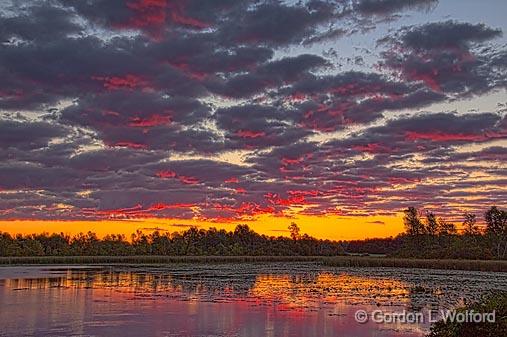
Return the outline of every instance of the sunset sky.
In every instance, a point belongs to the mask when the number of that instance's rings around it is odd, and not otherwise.
[[[0,9],[0,230],[13,233],[62,232],[132,233],[135,229],[181,231],[192,225],[230,229],[242,222],[267,235],[286,235],[287,226],[294,220],[304,232],[320,238],[345,239],[396,235],[403,230],[401,211],[410,205],[430,211],[459,223],[465,210],[481,215],[489,205],[507,206],[507,44],[505,15],[507,8],[506,0],[322,0],[294,1],[242,0],[1,0]]]

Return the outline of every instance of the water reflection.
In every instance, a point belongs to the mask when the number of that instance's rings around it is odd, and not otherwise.
[[[439,272],[378,269],[349,270],[337,268],[331,269],[309,264],[228,265],[201,266],[182,265],[166,267],[147,267],[123,266],[85,269],[57,268],[32,270],[24,276],[0,267],[0,336],[253,336],[301,336],[305,337],[346,336],[422,336],[427,328],[426,324],[398,325],[359,324],[354,321],[354,312],[360,308],[370,311],[378,308],[392,311],[426,306],[441,307],[456,305],[465,298],[470,299],[488,288],[507,289],[505,275],[482,273]],[[463,287],[464,278],[470,279],[469,284],[478,286]]]

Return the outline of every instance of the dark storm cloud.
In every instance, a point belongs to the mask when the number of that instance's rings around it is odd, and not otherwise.
[[[282,89],[282,93],[289,96],[289,100],[299,112],[298,122],[307,128],[323,131],[332,131],[343,128],[350,124],[365,123],[370,122],[381,117],[384,110],[397,110],[420,107],[445,99],[443,95],[430,91],[419,85],[412,85],[393,81],[382,75],[373,73],[348,72],[337,75],[306,78],[296,83],[291,87]]]
[[[407,133],[411,132],[424,134],[429,133],[457,135],[481,135],[488,131],[493,131],[496,124],[500,121],[501,117],[495,113],[486,113],[466,114],[460,115],[453,113],[437,113],[435,114],[422,114],[409,118],[402,118],[391,121],[386,126],[370,129],[375,133],[381,133],[399,135],[401,130]]]
[[[347,34],[347,30],[346,30],[342,28],[334,28],[336,29],[331,28],[321,33],[318,33],[304,40],[303,43],[305,45],[310,45],[320,43],[322,42],[333,41],[337,39],[342,37]]]
[[[143,0],[121,1],[94,0],[90,1],[62,1],[62,5],[71,6],[79,14],[90,20],[92,23],[106,27],[110,29],[120,30],[124,29],[141,30],[154,38],[158,38],[165,33],[167,29],[174,26],[179,27],[184,27],[188,29],[201,29],[206,28],[208,24],[186,14],[186,1],[182,0],[169,1],[165,0]]]
[[[346,140],[331,141],[327,146],[340,149],[348,148],[358,152],[375,153],[386,153],[402,155],[419,153],[442,147],[448,147],[454,145],[488,141],[507,137],[507,132],[498,128],[499,115],[492,113],[484,113],[461,115],[450,113],[439,113],[435,114],[420,114],[415,116],[392,120],[381,126],[370,128]]]
[[[226,80],[212,82],[208,85],[211,91],[228,97],[240,98],[245,97],[249,97],[255,94],[263,92],[267,89],[274,88],[297,81],[309,75],[307,71],[326,65],[326,60],[316,55],[305,54],[294,57],[288,57],[278,60],[269,62],[261,65],[247,74],[239,75],[234,76]]]
[[[507,197],[500,190],[505,184],[505,171],[500,166],[505,148],[487,143],[506,139],[505,113],[414,113],[419,108],[506,87],[507,52],[491,43],[501,32],[485,25],[449,21],[402,28],[384,40],[381,67],[362,71],[343,71],[331,54],[318,55],[324,45],[375,28],[379,21],[395,20],[401,10],[427,8],[437,2],[432,0],[368,0],[348,1],[146,0],[112,1],[107,0],[55,1],[18,2],[0,11],[0,110],[0,218],[79,219],[170,217],[224,221],[251,219],[260,214],[291,215],[290,208],[304,206],[303,214],[392,214],[408,204],[435,203],[445,210],[452,198],[465,198],[458,189],[475,187],[469,177],[478,172],[492,175],[488,191],[477,193],[477,205]],[[359,69],[364,69],[374,53],[355,55]],[[236,155],[227,151],[236,151],[246,156],[241,165],[222,162]],[[469,152],[456,150],[474,143],[483,148]],[[494,163],[486,169],[473,161]]]
[[[256,72],[261,75],[270,75],[284,82],[290,82],[298,80],[304,74],[309,70],[312,70],[326,65],[327,61],[321,57],[310,54],[303,54],[295,57],[288,57],[267,63],[258,68]]]
[[[49,42],[28,44],[10,45],[0,49],[0,73],[4,80],[0,85],[0,91],[5,93],[0,101],[0,107],[13,109],[33,107],[42,103],[53,103],[61,98],[78,96],[85,92],[102,91],[104,87],[104,81],[115,76],[122,76],[141,73],[152,67],[146,64],[146,60],[142,60],[133,55],[130,50],[131,46],[127,44],[122,44],[118,39],[108,44],[97,38],[89,36],[81,38],[64,38]]]
[[[150,1],[144,0],[135,0],[127,2],[100,0],[90,0],[88,1],[62,1],[63,6],[70,6],[79,14],[98,25],[117,30],[126,29],[140,30],[157,39],[176,30],[201,31],[210,28],[214,28],[218,30],[219,39],[224,43],[231,45],[238,43],[265,44],[272,45],[287,44],[300,41],[310,34],[314,32],[316,27],[330,21],[334,17],[337,5],[326,1],[312,0],[305,4],[287,5],[277,1],[235,1],[227,0],[213,1],[177,0],[173,1],[163,0]]]
[[[229,130],[233,133],[243,130],[244,131],[261,132],[269,124],[269,120],[272,119],[277,121],[291,119],[290,112],[271,106],[257,105],[249,104],[251,105],[236,106],[229,108],[218,109],[215,113],[216,118],[219,126],[223,129]]]
[[[155,92],[134,92],[122,90],[115,91],[83,98],[62,111],[60,119],[62,122],[90,128],[97,131],[99,137],[106,145],[142,149],[155,149],[197,152],[211,152],[220,151],[225,145],[218,135],[209,130],[196,128],[196,124],[210,116],[209,108],[195,99],[183,97],[170,98]]]
[[[74,186],[76,181],[79,177],[77,173],[70,169],[61,167],[44,167],[28,163],[8,162],[3,162],[0,166],[0,177],[9,177],[8,179],[2,178],[0,182],[0,188],[10,190],[27,189],[61,190],[65,189],[70,186]]]
[[[424,162],[430,163],[432,162],[445,161],[454,162],[459,161],[480,162],[485,161],[502,163],[507,161],[507,148],[499,146],[492,146],[479,151],[474,151],[459,153],[454,153],[447,151],[445,151],[437,156],[432,154],[432,156],[427,158]],[[507,134],[506,136],[503,138],[507,138]]]
[[[321,150],[319,144],[307,142],[297,142],[281,147],[275,148],[269,152],[264,154],[249,158],[249,162],[251,162],[258,171],[263,172],[270,177],[276,177],[280,180],[280,177],[297,177],[302,183],[310,181],[309,178],[316,176],[322,177],[323,172],[319,166],[314,166],[315,160],[320,161],[325,155]],[[310,166],[313,169],[309,170]]]
[[[378,214],[380,208],[386,213],[398,211],[409,203],[416,205],[427,204],[437,204],[443,207],[454,199],[448,190],[476,186],[475,182],[468,179],[469,171],[481,170],[480,166],[474,167],[464,161],[471,162],[475,160],[496,162],[503,157],[503,148],[488,148],[477,152],[455,153],[455,146],[469,145],[473,143],[485,143],[492,140],[507,139],[507,135],[500,125],[501,116],[493,113],[483,113],[460,115],[452,113],[438,113],[436,114],[423,114],[391,120],[382,126],[368,128],[343,139],[330,141],[322,145],[302,143],[280,147],[268,153],[250,159],[257,170],[291,183],[297,183],[312,187],[316,203],[306,210],[307,214],[329,214],[337,211],[336,205],[342,205],[340,212],[344,214],[365,209],[371,214]],[[506,198],[492,189],[487,197]],[[491,185],[503,185],[501,178],[486,182]]]
[[[9,160],[20,162],[28,162],[47,167],[62,166],[66,166],[69,162],[69,158],[79,152],[80,148],[84,148],[95,145],[96,140],[77,129],[65,127],[51,123],[45,123],[35,122],[31,123],[25,122],[25,126],[37,125],[37,129],[30,133],[19,133],[16,137],[23,137],[23,141],[12,143],[6,147],[0,147],[0,160],[6,162]],[[31,135],[36,135],[48,126],[59,130],[55,138],[51,137],[50,139],[42,141],[40,139],[35,142]],[[26,140],[30,141],[30,144],[26,145]]]
[[[68,1],[61,1],[62,5],[70,6],[71,8],[75,9],[77,13],[97,24],[116,27],[124,26],[129,20],[133,19],[135,12],[127,6],[127,2],[123,1],[93,0],[82,1],[76,0],[70,0]]]
[[[175,29],[183,29],[199,31],[219,24],[224,18],[231,17],[245,10],[250,5],[251,1],[239,0],[216,0],[212,1],[186,0],[138,0],[126,1],[92,0],[83,1],[79,0],[71,0],[69,1],[61,1],[62,5],[70,6],[80,15],[86,18],[95,24],[116,30],[131,29],[140,30],[156,38]]]
[[[250,168],[226,163],[222,163],[210,160],[178,160],[180,161],[161,162],[154,165],[149,165],[143,168],[147,170],[146,174],[161,179],[178,180],[189,185],[195,185],[201,183],[205,183],[215,185],[220,185],[227,184],[227,180],[243,181],[253,176],[256,172]]]
[[[34,191],[21,191],[14,193],[3,194],[0,200],[0,213],[3,219],[11,219],[16,220],[21,218],[44,219],[54,219],[58,220],[65,219],[83,219],[75,211],[81,208],[94,207],[94,202],[88,199],[80,198],[70,194],[58,196],[48,192]],[[72,201],[75,206],[69,206],[68,201]],[[60,206],[65,204],[65,208]]]
[[[49,123],[41,122],[18,121],[12,120],[0,120],[0,148],[6,149],[11,148],[17,148],[22,150],[26,150],[42,148],[47,146],[49,141],[55,138],[65,136],[67,132],[64,128]]]
[[[315,33],[317,26],[322,25],[330,21],[335,16],[335,7],[330,3],[315,0],[308,3],[306,6],[302,5],[290,6],[276,2],[268,2],[259,4],[251,10],[241,12],[235,20],[227,21],[220,29],[221,38],[232,43],[259,44],[280,46],[303,41],[306,37]]]
[[[384,53],[384,61],[382,65],[397,72],[405,79],[411,81],[420,81],[433,91],[464,96],[485,93],[493,88],[505,86],[504,76],[507,69],[507,63],[490,48],[478,49],[480,44],[500,36],[502,31],[480,24],[472,24],[453,21],[445,21],[403,28],[397,34],[382,41],[392,43],[393,49]]]
[[[288,110],[271,106],[259,105],[250,104],[223,109],[217,109],[215,113],[217,124],[220,128],[226,130],[226,137],[242,148],[247,147],[264,147],[276,145],[281,145],[296,141],[310,134],[310,132],[300,128],[296,128],[294,124],[295,117],[295,111]]]
[[[415,8],[420,9],[430,8],[429,7],[438,3],[438,0],[358,0],[354,2],[354,6],[357,11],[364,14],[387,14],[407,9]]]
[[[223,151],[226,145],[220,136],[210,130],[192,129],[183,129],[177,126],[168,126],[160,125],[147,128],[133,127],[108,127],[100,130],[99,136],[107,146],[114,147],[125,147],[133,149],[160,150],[173,150],[178,152],[201,153],[215,153]]]
[[[404,46],[410,48],[417,50],[427,50],[443,48],[456,48],[465,49],[469,48],[470,43],[487,41],[499,36],[502,34],[501,30],[488,27],[484,24],[473,24],[450,21],[432,23],[417,27],[410,28],[402,32],[401,39]]]
[[[126,148],[115,148],[113,149],[104,149],[84,152],[71,157],[69,161],[69,166],[77,170],[86,171],[107,172],[120,170],[131,171],[158,161],[164,158],[164,154],[145,151],[137,151]]]
[[[222,41],[218,39],[216,33],[187,34],[183,33],[159,42],[150,44],[142,51],[161,64],[168,64],[186,74],[191,78],[198,79],[204,79],[208,76],[218,72],[223,72],[225,73],[243,71],[251,68],[270,59],[273,54],[273,50],[269,48],[260,46],[224,46]]]
[[[14,42],[15,39],[26,41],[47,41],[64,38],[71,34],[77,34],[82,31],[82,27],[71,20],[75,19],[69,11],[47,5],[37,5],[28,7],[19,13],[19,16],[9,17],[0,17],[0,41],[3,43]]]
[[[209,108],[193,98],[181,97],[170,98],[160,93],[152,92],[121,90],[115,90],[110,92],[84,97],[79,100],[73,105],[63,110],[61,114],[63,120],[86,126],[90,126],[95,129],[126,126],[137,127],[149,127],[174,123],[185,124],[193,124],[209,115]]]

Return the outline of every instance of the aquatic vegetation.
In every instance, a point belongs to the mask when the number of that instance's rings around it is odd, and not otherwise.
[[[0,268],[1,302],[4,309],[0,313],[3,336],[79,335],[84,336],[226,336],[283,336],[285,331],[290,336],[312,337],[333,336],[420,337],[429,332],[429,321],[401,326],[356,323],[354,319],[355,310],[412,311],[451,309],[479,300],[482,294],[492,291],[507,291],[507,278],[502,273],[448,270],[423,270],[413,269],[332,267],[313,262],[211,263],[187,263],[148,265],[42,266],[4,266]],[[246,328],[252,334],[241,334]]]
[[[96,264],[101,265],[123,264],[148,265],[181,264],[189,263],[196,264],[239,263],[290,262],[313,262],[319,265],[335,267],[348,267],[359,268],[363,267],[374,268],[380,267],[391,268],[412,268],[454,270],[465,270],[507,272],[507,261],[493,260],[438,260],[382,257],[350,256],[322,257],[324,256],[159,256],[48,256],[26,257],[0,257],[0,265],[26,265],[35,264],[50,265],[54,264],[65,265],[73,264],[84,265]]]
[[[495,322],[459,322],[448,320],[442,320],[436,323],[431,327],[431,331],[428,337],[497,337],[504,336],[507,332],[507,292],[495,292],[486,296],[480,301],[458,309],[457,312],[465,313],[473,311],[477,313],[490,313],[495,312]]]
[[[391,257],[361,257],[337,256],[339,257],[323,258],[322,260],[325,265],[347,267],[387,267],[410,268],[442,269],[451,270],[471,270],[486,271],[507,272],[507,261],[503,260],[486,260],[430,259],[399,258]]]

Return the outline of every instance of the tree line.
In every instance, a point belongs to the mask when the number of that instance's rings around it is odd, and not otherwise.
[[[148,234],[139,230],[132,234],[129,241],[124,234],[114,234],[99,238],[92,232],[70,236],[62,233],[50,234],[11,235],[7,233],[0,233],[0,256],[114,256],[157,255],[180,256],[203,255],[238,256],[242,255],[259,256],[331,256],[351,254],[379,254],[390,256],[417,258],[458,259],[507,259],[507,212],[493,206],[484,213],[484,226],[479,226],[476,215],[468,213],[464,215],[461,228],[457,229],[455,224],[437,216],[430,211],[422,212],[413,207],[408,207],[404,212],[405,232],[395,237],[345,241],[336,241],[316,239],[306,234],[301,234],[297,223],[292,223],[288,228],[290,237],[277,237],[262,235],[255,232],[246,225],[238,225],[233,231],[219,230],[215,228],[203,229],[192,227],[182,232],[169,233],[156,231]]]
[[[406,208],[403,219],[405,232],[395,237],[358,240],[343,242],[345,252],[358,254],[365,253],[409,258],[456,259],[507,259],[507,212],[493,205],[484,214],[484,222],[480,225],[476,214],[465,213],[458,229],[456,224],[437,216],[432,211],[421,211],[413,207]]]
[[[410,257],[433,258],[448,258],[503,259],[507,258],[507,211],[501,210],[496,206],[492,206],[484,214],[484,226],[479,226],[476,214],[464,213],[461,229],[459,232],[455,224],[442,218],[437,218],[433,212],[428,211],[422,213],[412,206],[405,210],[403,219],[406,232],[400,238],[401,242],[398,254]]]
[[[147,234],[139,230],[132,234],[129,241],[125,235],[119,234],[107,235],[101,239],[94,233],[90,232],[73,236],[62,234],[48,234],[48,233],[12,236],[7,233],[0,233],[0,256],[118,256],[141,255],[162,255],[177,256],[212,255],[235,256],[243,255],[260,256],[333,256],[343,254],[341,243],[328,240],[315,239],[305,234],[301,235],[298,225],[294,223],[289,228],[291,237],[275,237],[257,234],[246,225],[238,225],[233,231],[219,230],[215,228],[203,229],[192,227],[182,232],[176,232],[172,233],[155,231]]]

